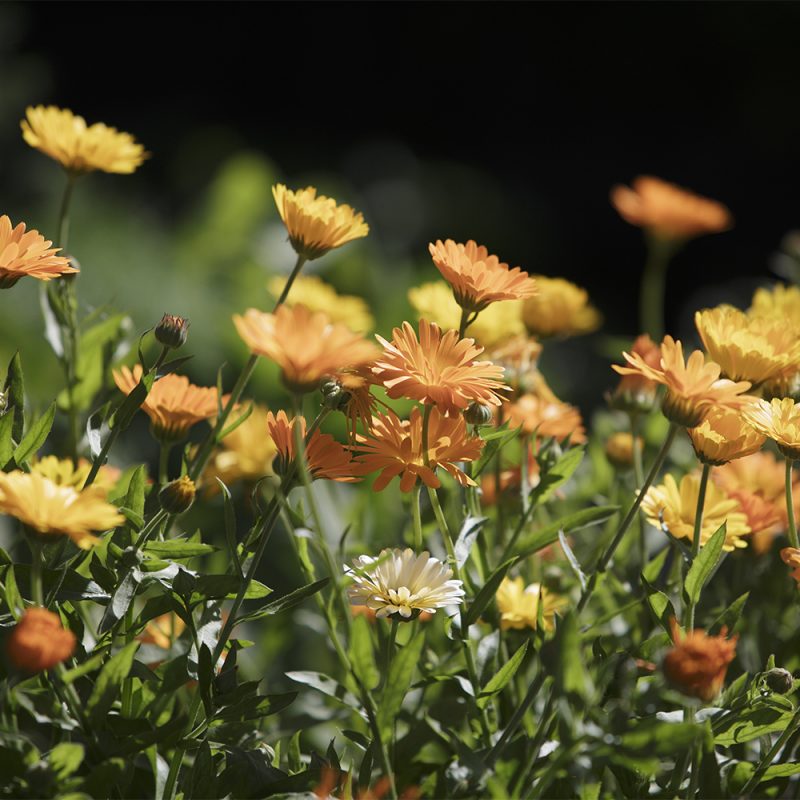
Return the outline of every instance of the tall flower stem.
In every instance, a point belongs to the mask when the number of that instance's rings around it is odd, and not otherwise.
[[[69,229],[69,212],[74,189],[78,176],[72,172],[67,172],[67,182],[64,191],[59,211],[58,224],[58,244],[62,251],[66,253],[68,243]]]
[[[709,478],[711,470],[711,465],[704,463],[700,481],[697,504],[695,515],[691,553],[691,561],[687,566],[687,570],[697,557],[701,548],[701,542],[702,526],[707,488]],[[684,620],[684,625],[688,632],[694,628],[695,614],[695,600],[689,599],[686,604]]]
[[[31,596],[35,605],[44,609],[44,601],[42,571],[42,549],[41,545],[36,539],[36,534],[29,535],[29,542],[32,556],[30,577],[31,587]]]
[[[421,499],[421,483],[417,482],[412,490],[411,499],[411,505],[413,529],[413,548],[416,553],[420,553],[423,548],[423,538],[420,503]]]
[[[788,527],[787,533],[791,547],[796,548],[800,548],[795,518],[793,500],[792,475],[793,459],[786,458],[785,486],[786,496]]]
[[[294,267],[288,278],[280,295],[274,307],[273,312],[277,310],[277,308],[285,302],[293,284],[307,260],[308,259],[299,253]]]
[[[640,329],[648,333],[654,340],[659,341],[663,338],[665,329],[664,320],[664,301],[667,269],[670,261],[676,250],[674,243],[653,237],[648,237],[647,244],[648,253],[643,273],[640,296]]]
[[[638,412],[634,411],[629,414],[632,443],[633,466],[635,485],[637,490],[641,487],[644,479],[642,456],[642,447],[638,437],[639,429],[639,422],[640,416]],[[639,538],[641,562],[641,569],[644,569],[647,561],[646,525],[640,513],[638,521],[639,523]]]
[[[160,442],[159,461],[159,469],[158,473],[159,485],[163,487],[168,481],[168,470],[169,458],[172,448],[172,443],[166,442]]]

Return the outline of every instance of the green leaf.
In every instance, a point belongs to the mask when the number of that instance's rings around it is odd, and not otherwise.
[[[755,764],[748,762],[736,762],[732,769],[727,773],[727,786],[728,796],[734,797],[739,795],[743,787],[755,772]],[[768,781],[800,774],[800,763],[788,763],[784,764],[774,764],[768,767],[753,789],[760,784]]]
[[[461,569],[468,559],[473,546],[479,534],[481,529],[488,520],[486,517],[477,517],[467,516],[460,530],[456,541],[454,547],[456,562]]]
[[[464,615],[462,632],[465,636],[468,627],[476,622],[481,614],[494,597],[501,582],[512,565],[516,562],[517,558],[514,557],[507,560],[496,568],[486,581],[484,585],[479,591],[474,600]]]
[[[102,652],[94,655],[81,664],[67,671],[61,676],[61,680],[67,684],[71,683],[83,676],[99,668],[102,664],[105,658],[106,653]]]
[[[120,691],[123,682],[130,672],[135,654],[140,644],[137,640],[129,643],[119,652],[112,657],[101,669],[86,707],[89,718],[93,725],[100,727],[103,723],[107,714]]]
[[[57,745],[51,750],[48,756],[48,761],[58,780],[63,780],[76,771],[80,766],[83,760],[85,752],[82,744],[65,742]]]
[[[6,395],[8,412],[13,411],[13,423],[11,435],[15,441],[20,441],[23,435],[24,427],[24,380],[20,355],[17,351],[10,361],[4,388]]]
[[[302,768],[300,743],[301,730],[297,730],[290,739],[286,750],[287,762],[287,766],[290,773],[294,773],[299,772]]]
[[[408,643],[398,653],[393,656],[377,715],[379,728],[386,741],[390,741],[390,733],[396,718],[400,712],[403,701],[411,685],[413,676],[421,657],[424,640],[424,631],[418,631]]]
[[[369,624],[363,615],[359,615],[353,620],[349,653],[355,674],[368,690],[372,690],[378,685],[380,677],[375,660],[372,637]]]
[[[671,756],[684,750],[693,743],[701,736],[703,731],[696,724],[679,722],[673,723],[666,722],[653,718],[635,720],[632,729],[621,736],[619,744],[621,749],[636,753],[643,753],[649,756]]]
[[[584,663],[577,617],[574,611],[570,611],[559,621],[555,639],[555,647],[557,655],[557,661],[554,672],[556,690],[559,694],[588,701],[593,693],[593,684]]]
[[[19,619],[25,607],[23,599],[18,589],[15,574],[15,566],[12,564],[6,568],[4,579],[4,584],[2,597],[5,601],[10,613],[15,620]]]
[[[556,490],[570,479],[581,463],[585,454],[585,446],[578,446],[568,450],[551,466],[540,474],[540,481],[532,490],[530,494],[530,500],[531,506],[546,502]]]
[[[0,468],[5,468],[13,464],[12,459],[15,446],[13,437],[14,415],[9,410],[0,419]]]
[[[567,515],[535,531],[521,535],[510,553],[523,558],[533,554],[552,544],[558,540],[559,531],[570,533],[582,528],[601,523],[620,510],[618,505],[607,505],[588,508]]]
[[[124,502],[120,505],[136,514],[143,522],[145,509],[145,497],[147,482],[147,470],[145,465],[139,465],[131,475]]]
[[[212,545],[199,543],[189,542],[185,540],[173,539],[174,540],[148,542],[142,549],[147,553],[160,557],[171,559],[180,559],[194,557],[204,555],[220,549]]]
[[[516,673],[520,666],[526,654],[529,643],[527,640],[488,682],[480,692],[477,701],[478,708],[485,708],[493,696],[501,691],[510,681]]]
[[[717,760],[713,733],[710,720],[706,720],[704,724],[700,769],[699,797],[716,798],[725,796],[722,788],[719,764]]]
[[[586,577],[581,567],[580,563],[569,544],[563,530],[560,530],[558,536],[561,547],[573,572],[578,579],[582,590],[585,590],[587,584]],[[544,603],[540,603],[539,608],[543,607]]]
[[[311,671],[295,671],[285,673],[288,678],[294,681],[311,687],[351,708],[361,711],[361,702],[343,686],[329,676],[322,673]]]
[[[655,582],[661,573],[669,553],[673,550],[668,546],[662,549],[660,553],[653,558],[645,567],[642,573],[647,581],[651,583]]]
[[[222,598],[235,599],[240,586],[240,581],[237,576],[220,574],[213,574],[209,575],[198,575],[194,582],[190,604],[195,604],[208,599],[217,599]],[[244,596],[244,600],[261,599],[270,594],[272,590],[261,582],[252,580]]]
[[[46,440],[51,430],[57,405],[53,402],[48,409],[28,430],[14,451],[13,457],[18,465],[22,464],[39,450]]]
[[[684,586],[684,593],[689,600],[696,604],[699,600],[702,589],[713,573],[722,555],[726,534],[726,523],[724,522],[702,548],[689,569]]]
[[[122,431],[126,429],[130,424],[134,416],[146,398],[153,384],[155,377],[152,373],[143,375],[139,382],[121,403],[114,416],[113,427]]]
[[[111,601],[107,606],[98,628],[98,632],[102,634],[111,629],[127,612],[136,595],[139,585],[139,578],[134,570],[130,570],[125,575],[123,579],[112,595]]]
[[[641,579],[644,586],[647,592],[646,599],[648,605],[655,618],[667,634],[671,636],[670,620],[677,618],[672,602],[666,594],[654,588],[642,574]]]
[[[258,702],[254,703],[250,700],[246,700],[233,706],[226,707],[216,712],[215,719],[226,721],[241,720],[241,721],[259,719],[277,713],[290,705],[297,698],[298,692],[290,692],[280,694],[258,697]]]
[[[325,578],[299,588],[287,594],[269,601],[260,608],[239,618],[239,623],[252,621],[281,612],[293,607],[322,589],[329,582],[330,578]]]
[[[472,473],[473,478],[479,476],[485,469],[495,456],[499,456],[499,451],[509,442],[517,437],[518,433],[518,429],[509,430],[507,421],[502,427],[494,429],[491,433],[480,435],[485,443],[481,456],[474,466]]]
[[[221,479],[216,478],[223,497],[225,530],[226,540],[231,558],[236,569],[237,574],[242,581],[245,578],[238,550],[238,545],[235,509],[229,489]]]
[[[733,717],[722,730],[718,730],[715,736],[715,744],[726,747],[736,744],[747,742],[765,735],[777,732],[782,732],[790,722],[793,716],[794,711],[785,711],[760,704],[756,707],[745,711]]]
[[[729,632],[733,632],[738,622],[745,605],[749,597],[749,592],[746,592],[740,596],[726,609],[722,613],[713,623],[710,627],[710,631],[716,631],[725,626]]]

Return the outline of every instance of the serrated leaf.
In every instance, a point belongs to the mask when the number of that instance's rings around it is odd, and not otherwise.
[[[14,451],[13,456],[16,463],[20,465],[39,450],[46,440],[51,430],[56,409],[56,404],[52,403],[46,412],[33,423],[23,437],[19,444]]]
[[[722,555],[726,536],[726,524],[724,521],[700,551],[692,564],[685,579],[684,590],[686,597],[695,604],[699,601],[702,589],[713,573]]]
[[[360,615],[353,620],[350,643],[349,655],[356,675],[368,690],[372,690],[379,684],[380,676],[376,664],[370,626],[365,617]]]
[[[501,691],[510,681],[516,673],[522,663],[528,648],[529,643],[527,640],[511,657],[481,690],[477,699],[477,704],[479,708],[485,708],[493,696]]]
[[[484,585],[479,591],[474,600],[467,610],[463,617],[463,633],[467,630],[469,626],[477,622],[478,618],[494,597],[501,582],[510,568],[517,561],[516,557],[507,560],[498,566],[487,579]]]
[[[98,727],[102,726],[107,714],[120,691],[123,682],[130,672],[135,654],[140,644],[137,640],[129,643],[119,652],[110,659],[101,669],[86,707],[89,718],[93,725]]]

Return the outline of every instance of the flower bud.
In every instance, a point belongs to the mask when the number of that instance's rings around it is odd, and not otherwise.
[[[186,341],[188,334],[189,321],[179,316],[171,315],[165,313],[159,323],[156,327],[154,332],[156,340],[164,346],[173,349],[180,348]]]
[[[492,410],[489,406],[473,401],[469,405],[464,412],[464,417],[466,422],[472,425],[478,426],[482,426],[490,424],[493,418],[493,414]]]
[[[781,668],[773,668],[766,673],[764,677],[767,687],[774,692],[782,695],[788,693],[792,688],[794,683],[794,679],[792,675],[788,670]]]
[[[629,469],[633,465],[634,457],[634,441],[632,435],[626,432],[618,432],[611,435],[606,442],[605,449],[606,455],[609,461],[616,469],[621,470]],[[641,449],[642,445],[642,441],[640,437],[636,437],[636,445]]]
[[[193,503],[196,491],[195,483],[187,476],[185,475],[179,479],[166,484],[159,492],[159,498],[162,508],[170,514],[179,514],[183,513],[189,509]]]

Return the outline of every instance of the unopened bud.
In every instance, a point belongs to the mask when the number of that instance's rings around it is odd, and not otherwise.
[[[164,314],[162,319],[156,327],[154,332],[156,340],[164,346],[173,349],[180,348],[186,341],[188,334],[189,320],[175,315]]]
[[[464,417],[467,423],[476,426],[482,426],[490,424],[493,418],[492,410],[489,406],[481,404],[477,402],[471,402],[464,412]]]
[[[186,475],[178,479],[167,484],[159,491],[159,498],[162,508],[170,514],[179,514],[183,513],[189,509],[193,503],[195,497],[196,489],[194,482]]]
[[[786,694],[792,689],[794,682],[792,674],[787,670],[783,668],[774,668],[765,673],[765,682],[769,689],[778,694]]]

